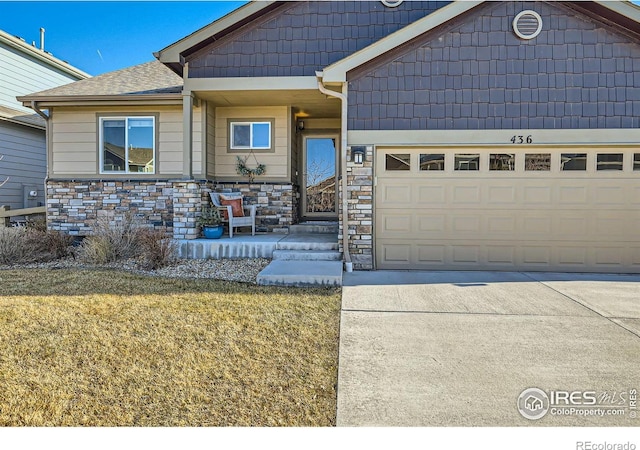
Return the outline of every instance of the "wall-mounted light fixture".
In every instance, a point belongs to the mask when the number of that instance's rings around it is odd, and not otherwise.
[[[304,130],[304,125],[305,127],[304,121],[300,120],[297,123],[297,130],[300,131]]]
[[[351,147],[351,159],[353,163],[358,164],[363,164],[365,160],[366,154],[366,147],[364,146],[353,146],[355,147]]]

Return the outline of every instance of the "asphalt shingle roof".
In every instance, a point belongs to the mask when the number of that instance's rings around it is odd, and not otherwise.
[[[153,61],[111,72],[58,87],[27,95],[23,97],[35,100],[39,98],[51,97],[102,96],[158,94],[178,94],[182,92],[183,84],[182,78],[158,61]]]

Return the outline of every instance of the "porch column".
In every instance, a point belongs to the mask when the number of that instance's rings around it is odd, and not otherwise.
[[[182,178],[186,180],[192,179],[192,161],[193,139],[193,94],[189,91],[185,91],[183,94],[183,165]]]

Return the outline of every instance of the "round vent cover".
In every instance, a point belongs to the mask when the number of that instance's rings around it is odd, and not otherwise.
[[[390,8],[394,8],[400,5],[403,1],[404,0],[381,0],[381,3],[385,6]]]
[[[530,10],[525,10],[516,15],[513,21],[513,30],[517,36],[523,39],[533,39],[542,31],[542,18],[537,12]]]

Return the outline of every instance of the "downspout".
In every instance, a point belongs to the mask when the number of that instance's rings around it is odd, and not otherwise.
[[[353,265],[349,249],[348,219],[347,174],[347,128],[348,106],[347,96],[343,93],[330,90],[325,87],[322,80],[323,72],[316,71],[316,75],[319,91],[324,94],[331,97],[337,98],[341,100],[341,141],[340,145],[341,153],[341,179],[342,201],[342,217],[343,231],[342,235],[343,245],[343,252],[345,264],[345,270],[352,273]]]
[[[48,123],[49,116],[42,111],[38,106],[36,101],[32,101],[31,104],[31,108]]]

